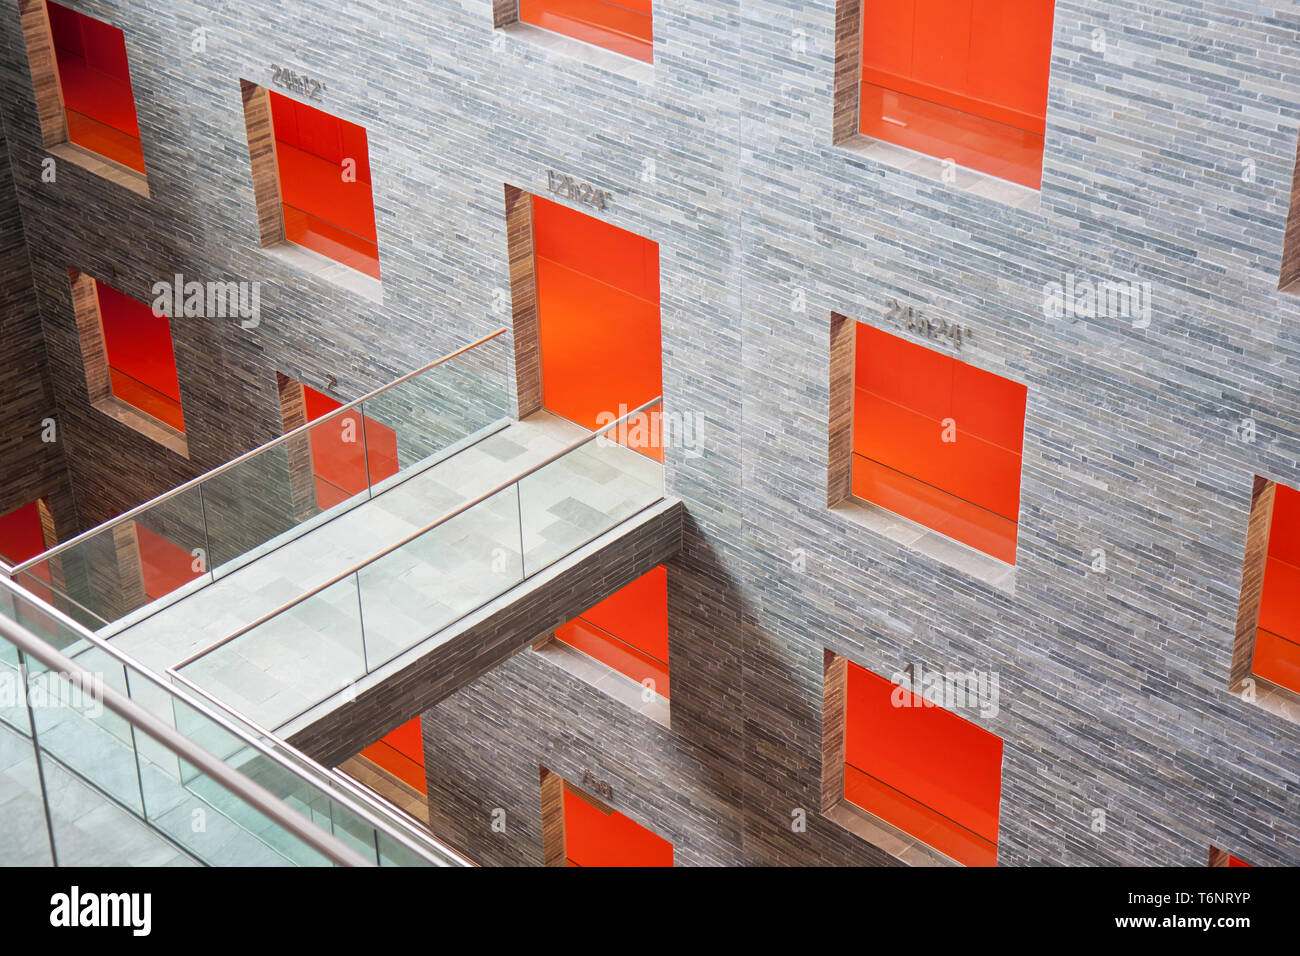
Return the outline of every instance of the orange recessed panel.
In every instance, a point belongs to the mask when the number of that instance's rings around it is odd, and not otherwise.
[[[276,148],[286,239],[379,279],[380,273],[367,137],[364,128],[269,90]]]
[[[1013,521],[1018,515],[1021,456],[963,430],[957,418],[945,426],[944,420],[924,417],[865,390],[855,391],[854,444],[855,452]]]
[[[169,319],[165,316],[155,315],[151,307],[135,300],[108,286],[96,281],[96,290],[109,368],[112,391],[115,396],[180,431],[185,431]]]
[[[37,556],[47,550],[41,518],[39,499],[0,516],[0,560],[13,566]],[[50,582],[50,564],[48,560],[40,562],[18,577],[15,582],[46,602],[52,601],[53,595],[49,589],[40,585],[36,581]]]
[[[544,407],[589,429],[617,417],[662,394],[662,353],[659,304],[658,244],[539,197],[534,197],[534,228]],[[647,452],[659,457],[658,436],[652,436]]]
[[[565,787],[563,792],[565,853],[570,865],[589,867],[664,867],[673,865],[673,847],[671,843],[617,811],[607,814]]]
[[[1300,566],[1300,491],[1282,484],[1274,484],[1274,502],[1268,542],[1268,554],[1291,565]]]
[[[865,0],[863,12],[861,132],[1035,188],[1040,185],[1055,0]]]
[[[859,666],[849,663],[846,716],[846,764],[884,786],[856,783],[858,796],[871,791],[876,809],[866,808],[910,833],[929,812],[930,826],[945,820],[996,847],[1001,785],[1003,740],[940,706],[924,706],[922,698]],[[892,818],[878,809],[892,805],[885,799],[892,790],[920,807],[913,807],[905,800],[894,801],[897,807],[912,807]]]
[[[542,197],[533,197],[533,222],[535,255],[562,264],[601,283],[612,286],[630,295],[658,304],[660,299],[659,260],[657,243],[588,215]]]
[[[145,593],[151,601],[167,595],[189,581],[201,576],[202,572],[194,570],[195,557],[191,552],[163,536],[137,523],[135,525]]]
[[[858,323],[855,330],[855,388],[868,390],[924,417],[937,420],[948,416],[952,408],[955,362],[950,357],[863,323]]]
[[[1266,559],[1264,582],[1258,622],[1258,626],[1273,633],[1300,640],[1300,568],[1270,554]]]
[[[1024,386],[861,323],[856,329],[852,494],[1014,564],[1027,390]]]
[[[1252,666],[1253,673],[1281,687],[1300,693],[1300,643],[1261,628],[1257,629]]]
[[[652,679],[654,692],[665,698],[670,698],[670,678],[667,663],[653,657],[580,617],[556,630],[557,639],[618,671],[640,684]]]
[[[15,566],[40,554],[46,549],[38,502],[34,500],[28,504],[0,516],[0,559],[11,566]]]
[[[70,141],[142,173],[145,169],[123,30],[50,1],[48,8],[60,86],[66,110]]]
[[[668,656],[667,583],[666,568],[661,565],[648,572],[556,631],[557,638],[640,683],[652,678],[657,693],[666,698],[670,696]]]
[[[845,766],[845,799],[875,816],[886,821],[965,866],[996,866],[997,845],[947,818],[892,787],[850,765]]]
[[[597,427],[600,414],[617,417],[662,394],[660,322],[658,303],[631,294],[561,263],[539,257],[536,263],[542,367],[543,401],[546,408],[587,428]]]
[[[618,636],[646,653],[664,661],[668,659],[667,574],[665,566],[659,565],[635,580],[586,612],[582,616],[603,629]]]
[[[422,793],[427,793],[427,784],[420,718],[418,716],[361,751],[362,755],[369,759]]]
[[[607,0],[519,0],[519,20],[647,62],[653,62],[653,44],[651,0],[620,0],[614,3]]]
[[[1286,485],[1274,484],[1274,500],[1252,668],[1254,673],[1278,685],[1300,693],[1300,492]]]
[[[1010,564],[1016,561],[1017,523],[872,460],[854,454],[851,478],[853,495],[925,526]]]

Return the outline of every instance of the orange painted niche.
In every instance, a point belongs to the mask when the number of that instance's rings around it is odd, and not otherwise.
[[[544,408],[591,430],[616,419],[662,394],[662,358],[658,243],[535,195],[532,199],[543,401]],[[629,427],[612,430],[608,436],[662,461],[661,412],[651,411],[646,422],[629,421]]]
[[[361,751],[361,755],[417,790],[427,794],[427,783],[420,716],[417,716]]]
[[[1300,693],[1300,490],[1275,483],[1273,510],[1269,531],[1266,563],[1252,665],[1252,673],[1292,692]]]
[[[48,507],[43,499],[38,499],[0,516],[0,561],[13,567],[39,555],[53,546],[56,542],[47,539],[42,513]],[[14,581],[46,602],[53,601],[53,591],[36,581],[49,583],[51,579],[50,564],[49,560],[38,563]]]
[[[274,91],[268,91],[276,150],[285,239],[355,269],[375,279],[380,279],[377,237],[366,129]]]
[[[596,806],[566,783],[563,790],[565,855],[567,866],[590,867],[669,867],[673,865],[673,844],[615,810]]]
[[[120,400],[183,433],[185,428],[180,398],[179,385],[169,320],[165,315],[156,315],[150,307],[96,280],[95,287],[107,359],[112,394]]]
[[[1008,563],[1015,564],[1021,477],[1021,466],[1027,387],[861,323],[856,323],[851,493]]]
[[[1055,0],[863,0],[860,132],[1037,190],[1041,183]]]
[[[659,565],[556,631],[556,638],[598,660],[639,683],[650,680],[655,691],[666,699],[669,695],[667,587],[667,567]]]
[[[60,88],[64,104],[70,142],[142,174],[146,172],[123,31],[106,23],[53,2],[47,2],[47,6]]]
[[[649,63],[653,62],[652,8],[650,0],[621,0],[615,3],[608,0],[519,0],[519,20]]]
[[[996,866],[1003,740],[959,716],[849,661],[847,667],[844,798],[960,863],[970,866]]]
[[[396,431],[368,416],[361,416],[354,410],[332,418],[309,431],[313,473],[318,507],[326,510],[366,490],[369,484],[375,484],[397,473],[399,467]],[[316,421],[341,407],[343,403],[303,384],[305,412],[308,422]]]
[[[51,545],[47,545],[40,512],[42,502],[35,500],[0,516],[0,559],[11,566],[15,566],[44,552]]]

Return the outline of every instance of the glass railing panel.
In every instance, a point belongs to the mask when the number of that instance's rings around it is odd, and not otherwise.
[[[376,831],[374,827],[335,801],[321,783],[310,782],[315,775],[309,768],[299,767],[308,780],[244,742],[183,702],[177,701],[177,719],[182,732],[192,739],[204,741],[205,747],[247,776],[267,789],[292,808],[366,857],[375,858]],[[223,808],[223,814],[260,839],[266,846],[299,865],[317,865],[318,855],[280,827],[255,818],[247,808],[236,805]],[[181,762],[181,773],[187,787],[205,796],[212,790],[191,767]],[[272,746],[294,765],[297,761]]]
[[[318,508],[324,512],[344,504],[350,508],[370,497],[370,476],[372,451],[369,445],[370,435],[357,408],[344,411],[336,411],[312,424],[308,430],[313,497]],[[386,446],[374,449],[374,467],[382,470],[388,467]]]
[[[151,826],[134,812],[109,799],[80,775],[65,767],[47,754],[43,754],[41,763],[49,809],[49,818],[58,865],[62,867],[187,866],[200,865],[198,861],[173,845],[163,833]]]
[[[16,583],[90,629],[97,630],[153,602],[183,593],[194,586],[193,582],[210,580],[202,500],[198,488],[191,488],[158,502],[134,517],[106,525],[88,537],[35,564],[15,577]]]
[[[400,843],[393,839],[387,834],[380,832],[377,837],[378,859],[380,866],[393,866],[404,867],[427,866],[431,864]]]
[[[510,352],[499,334],[381,391],[357,408],[335,410],[292,436],[262,447],[250,456],[210,473],[192,486],[152,504],[132,518],[113,522],[14,576],[19,583],[93,631],[117,622],[165,598],[175,599],[240,567],[500,428],[508,422],[507,374]]]
[[[351,575],[177,669],[179,673],[225,705],[268,728],[274,728],[366,674],[356,576]]]
[[[134,730],[126,720],[104,707],[99,687],[106,684],[126,693],[125,669],[98,648],[90,648],[78,656],[78,664],[91,675],[89,680],[72,679],[44,668],[35,661],[28,661],[28,698],[39,746],[69,769],[136,814],[143,815],[134,744]]]
[[[79,651],[92,646],[75,627],[65,622],[54,609],[38,600],[38,595],[33,594],[31,599],[25,599],[7,591],[0,595],[0,614],[31,631],[61,652],[74,657]],[[14,582],[22,586],[23,572],[15,577]],[[33,661],[32,666],[36,668],[41,666]]]
[[[193,858],[215,865],[328,865],[328,859],[297,836],[200,771],[173,750],[134,728],[103,706],[101,688],[106,683],[171,724],[191,742],[270,791],[288,806],[368,859],[377,859],[376,848],[390,821],[380,812],[378,827],[340,802],[328,773],[236,717],[226,724],[173,694],[170,689],[90,640],[59,632],[73,630],[21,592],[0,588],[0,613],[11,620],[36,622],[75,653],[76,664],[91,674],[89,682],[53,673],[29,658],[29,698],[37,717],[36,739],[50,766],[58,767],[61,792],[50,801],[60,814],[56,835],[69,842],[74,858],[87,847],[76,831],[81,815],[111,820],[131,852],[91,846],[85,860],[104,862],[185,862]],[[28,732],[22,694],[0,730],[0,757],[17,767],[24,758],[20,749],[2,739],[12,718],[20,735]],[[7,642],[0,639],[0,680],[19,673],[19,653]],[[160,833],[168,836],[175,845],[155,840]],[[152,835],[139,833],[142,822]]]
[[[73,619],[84,628],[97,632],[111,623],[108,619],[91,611],[63,590],[50,582],[51,569],[61,569],[63,560],[61,555],[34,565],[31,569],[17,573],[12,577],[13,582],[31,594],[46,606],[55,608]],[[59,581],[63,583],[61,575]]]
[[[51,866],[52,862],[40,776],[37,767],[35,751],[29,728],[26,732],[14,727],[7,707],[0,709],[0,783],[4,789],[0,800],[0,866]],[[0,661],[17,660],[16,648],[0,640]],[[0,679],[8,680],[8,672],[0,669]],[[25,706],[22,710],[22,721],[26,721]]]
[[[306,436],[299,437],[264,448],[256,454],[206,478],[201,485],[210,553],[209,558],[214,577],[219,577],[242,566],[289,537],[298,525],[320,513],[308,482],[294,480],[290,467],[291,458],[306,451]]]
[[[507,348],[503,337],[498,337],[397,384],[362,403],[370,479],[377,491],[389,486],[396,475],[399,480],[426,468],[506,423],[509,412],[507,388]]]
[[[296,836],[176,755],[141,747],[141,780],[149,820],[194,854],[213,865],[306,866],[330,865],[328,860]],[[214,721],[178,698],[175,702],[177,729],[190,739],[298,809],[289,798],[302,783],[286,771],[268,772],[265,758],[250,759],[248,747]]]
[[[603,435],[593,439],[521,479],[519,483],[523,533],[525,575],[530,575],[556,562],[663,497],[663,467],[651,453],[657,446],[641,442],[635,430],[621,433],[632,446]],[[618,436],[622,429],[610,431],[609,436]]]
[[[22,675],[19,651],[11,644],[0,638],[0,721],[12,728],[25,737],[31,737],[30,721],[22,691],[25,686]],[[0,613],[10,620],[15,620],[17,616],[16,604],[7,591],[0,590]]]
[[[517,486],[510,486],[433,528],[402,547],[364,566],[358,573],[368,665],[371,671],[519,583],[524,578],[520,554],[519,507]]]

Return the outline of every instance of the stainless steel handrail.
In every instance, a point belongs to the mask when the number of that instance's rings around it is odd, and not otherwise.
[[[375,866],[375,861],[369,860],[286,805],[267,789],[201,748],[112,686],[94,681],[94,676],[36,635],[6,618],[0,616],[0,636],[56,673],[91,681],[102,698],[102,703],[119,716],[291,833],[335,864],[343,866]]]
[[[502,328],[397,379],[315,420],[297,427],[246,453],[165,492],[148,501],[69,539],[14,567],[10,573],[20,573],[62,552],[88,538],[141,513],[243,463],[267,449],[308,431],[331,419],[344,414],[361,404],[445,362],[455,358],[505,333],[509,329]]]
[[[40,612],[53,618],[124,666],[140,674],[169,696],[180,700],[262,755],[267,757],[298,779],[322,793],[326,792],[319,781],[306,775],[303,770],[234,723],[224,714],[214,712],[210,706],[192,696],[118,648],[89,630],[69,616],[40,600],[14,583],[0,577],[0,591],[7,590],[16,594],[15,600],[21,600],[38,605]],[[314,773],[331,780],[337,780],[339,776],[312,759],[290,747],[273,734],[259,729],[260,733],[288,751]],[[327,793],[330,798],[338,800],[341,806],[378,830],[388,832],[383,823],[362,804]],[[395,837],[398,842],[428,862],[438,864],[442,862],[405,837]],[[439,852],[454,857],[460,856],[439,842],[419,833],[419,840],[437,843]],[[224,704],[221,708],[249,726],[255,726]]]
[[[325,767],[312,759],[287,742],[184,676],[169,669],[168,674],[184,684],[189,689],[249,728],[253,731],[275,742],[275,747],[288,753],[324,776],[328,782],[342,786],[364,801],[380,805],[396,822],[417,835],[419,839],[433,839],[439,844],[439,850],[465,866],[478,866],[462,854],[416,828],[410,815],[377,793],[354,782],[352,778],[341,771]]]
[[[275,617],[357,573],[369,565],[398,550],[440,525],[456,517],[495,495],[509,488],[575,450],[602,437],[609,431],[615,429],[632,417],[662,403],[660,396],[629,412],[620,418],[595,430],[517,476],[442,515],[441,517],[343,572],[338,574],[304,594],[268,613],[230,635],[197,652],[168,668],[168,672],[177,676],[180,670],[214,650],[238,638]]]

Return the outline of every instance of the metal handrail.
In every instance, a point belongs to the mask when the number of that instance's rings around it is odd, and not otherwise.
[[[290,744],[186,677],[169,669],[168,673],[192,691],[226,712],[255,732],[275,741],[277,746],[307,764],[320,768],[327,775],[330,782],[343,787],[363,800],[377,804],[399,823],[425,839],[429,839],[411,815],[375,791],[361,784],[341,770],[324,768]],[[438,840],[441,850],[465,866],[478,866],[478,864]]]
[[[634,416],[662,403],[660,396],[629,412],[620,418],[595,430],[515,477],[444,514],[436,520],[350,568],[338,574],[304,594],[266,614],[232,634],[197,652],[168,668],[168,673],[177,676],[179,671],[196,660],[238,638],[273,618],[341,582],[368,566],[405,546],[435,528],[467,511],[486,500],[518,483],[580,447],[600,438],[607,432],[618,427]]]
[[[133,726],[278,824],[335,864],[343,866],[375,866],[375,862],[369,860],[286,805],[267,789],[203,749],[112,686],[94,682],[94,676],[36,635],[4,617],[0,617],[0,636],[56,673],[94,683],[104,705]]]
[[[505,333],[509,329],[502,327],[494,332],[376,389],[315,420],[299,426],[256,448],[182,484],[174,487],[156,497],[51,548],[9,570],[11,574],[20,573],[41,562],[49,559],[88,538],[139,514],[241,464],[271,447],[283,443],[355,408],[359,405],[445,362],[455,358]]]
[[[35,576],[31,570],[20,572],[36,586],[48,589],[53,594],[57,596],[59,600],[73,606],[78,610],[107,626],[112,623],[104,618],[70,595],[66,591],[51,582]],[[20,587],[24,587],[15,580],[18,572],[0,563],[0,579],[7,575]],[[28,593],[32,593],[26,588],[22,589]],[[48,603],[41,600],[42,605]]]
[[[214,712],[210,706],[192,696],[61,611],[47,604],[9,580],[0,576],[0,589],[16,593],[16,599],[38,605],[41,611],[106,653],[114,660],[144,677],[171,697],[179,699],[249,747],[266,757],[312,788],[325,793],[320,781],[311,778],[299,767],[231,721],[225,714]],[[330,780],[338,781],[339,775],[291,747],[271,733],[257,728],[258,732],[289,752],[313,772]],[[363,804],[327,793],[344,808],[375,828],[393,835],[385,825]],[[393,836],[400,843],[426,861],[436,864],[441,862],[403,835]],[[222,709],[249,726],[256,726],[226,705],[221,705]],[[445,855],[456,858],[460,856],[439,841],[434,840]],[[419,840],[431,840],[419,833]]]

